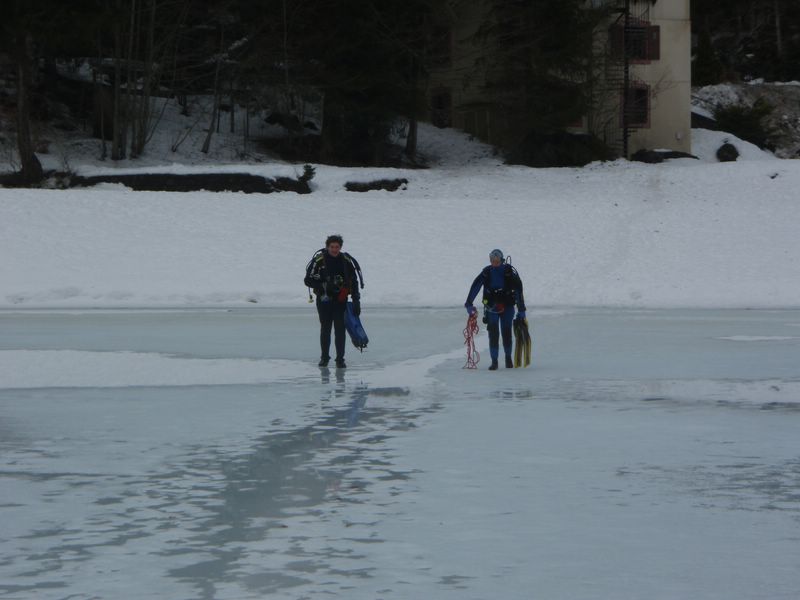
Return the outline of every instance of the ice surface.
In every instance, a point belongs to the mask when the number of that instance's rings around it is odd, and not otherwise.
[[[0,596],[11,598],[219,599],[396,598],[589,600],[615,598],[742,600],[792,598],[800,586],[800,397],[799,311],[530,311],[535,353],[532,368],[494,372],[464,370],[463,311],[442,309],[371,309],[362,316],[372,341],[364,355],[348,348],[348,370],[317,369],[317,321],[312,307],[305,310],[0,312]],[[479,350],[486,352],[485,331],[480,332]]]

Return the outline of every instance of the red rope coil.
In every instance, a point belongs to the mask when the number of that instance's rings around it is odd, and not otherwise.
[[[467,347],[467,351],[466,362],[463,368],[466,369],[477,369],[477,365],[481,357],[475,347],[475,335],[479,332],[479,328],[477,318],[477,313],[473,312],[468,318],[466,328],[462,331],[465,339],[464,343]]]

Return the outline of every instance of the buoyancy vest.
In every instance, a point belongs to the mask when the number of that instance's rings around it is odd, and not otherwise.
[[[317,251],[307,264],[304,282],[306,286],[314,290],[318,295],[329,294],[343,294],[345,302],[348,292],[355,300],[360,297],[359,288],[364,289],[364,281],[362,272],[357,260],[348,253],[342,251],[336,259],[333,259],[324,248]],[[332,271],[328,266],[328,260],[338,260],[340,256],[342,261],[342,273]]]
[[[521,311],[524,307],[524,301],[522,297],[522,283],[518,273],[512,265],[505,263],[504,265],[503,282],[502,287],[492,287],[492,266],[490,265],[484,268],[482,272],[483,282],[483,303],[491,306],[498,303],[509,305],[522,303]]]

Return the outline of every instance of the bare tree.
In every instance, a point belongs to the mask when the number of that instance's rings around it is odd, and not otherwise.
[[[34,67],[33,44],[33,39],[30,33],[24,28],[19,28],[16,33],[14,47],[14,56],[17,67],[18,78],[17,93],[17,143],[21,167],[20,176],[23,183],[32,184],[41,181],[43,177],[43,170],[40,162],[35,153],[31,130],[30,109],[30,92],[32,85],[32,75]]]
[[[121,50],[123,42],[123,35],[122,24],[117,20],[113,26],[113,47],[114,51],[113,60],[113,105],[112,128],[112,137],[111,160],[119,160],[125,158],[125,146],[123,137],[124,121],[122,114],[122,95],[121,91],[122,79],[122,57]],[[117,8],[122,8],[122,0],[117,0]]]
[[[774,0],[774,19],[775,31],[776,53],[779,60],[783,60],[785,56],[782,31],[782,13],[781,0]]]
[[[213,92],[213,104],[210,124],[201,151],[207,154],[209,151],[211,141],[215,127],[217,121],[220,101],[220,83],[219,85],[221,65],[223,60],[224,38],[224,28],[220,27],[220,47],[219,52],[215,58],[215,68]]]
[[[153,109],[154,95],[160,86],[165,64],[176,63],[178,53],[177,35],[185,22],[190,0],[116,0],[113,11],[109,11],[107,19],[101,24],[111,30],[110,50],[111,68],[107,70],[102,57],[102,44],[98,42],[99,64],[109,77],[113,96],[112,135],[111,159],[135,158],[143,154],[164,109],[155,117]]]

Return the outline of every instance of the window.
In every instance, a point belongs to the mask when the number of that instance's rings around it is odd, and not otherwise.
[[[623,113],[627,120],[627,125],[630,127],[640,128],[649,127],[650,123],[650,86],[640,82],[635,82],[627,90],[625,96],[625,101],[623,104]]]
[[[652,25],[648,22],[632,19],[626,29],[623,23],[618,23],[612,26],[609,31],[609,35],[612,57],[622,59],[626,54],[628,59],[634,62],[648,62],[660,59],[660,26]]]

